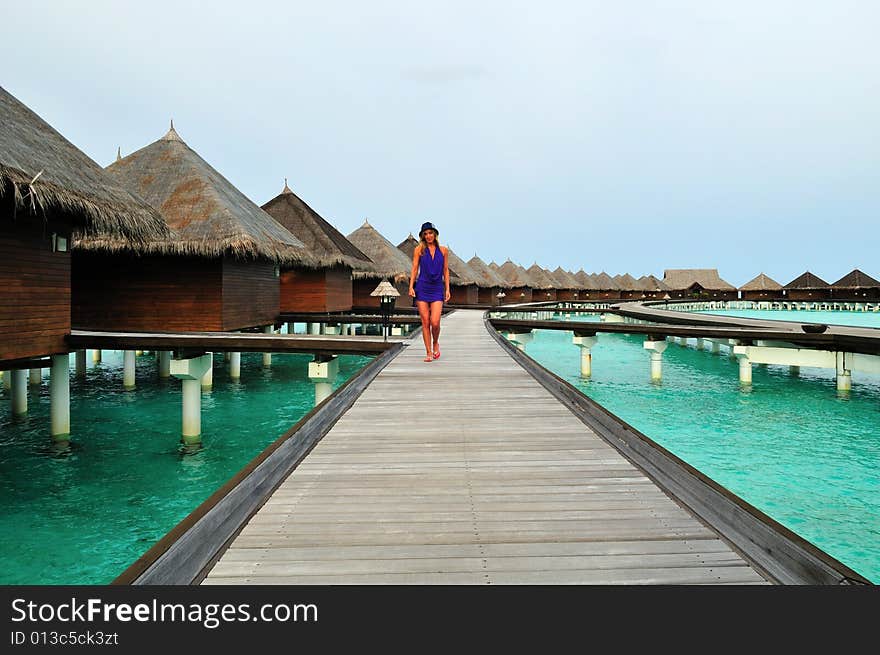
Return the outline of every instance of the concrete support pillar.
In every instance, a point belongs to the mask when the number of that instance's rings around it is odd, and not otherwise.
[[[182,441],[187,445],[193,445],[201,442],[201,380],[211,365],[211,358],[208,354],[196,358],[181,360],[176,359],[171,361],[170,368],[171,374],[182,381]]]
[[[737,355],[739,362],[739,380],[741,385],[752,385],[752,363],[747,355]]]
[[[75,352],[75,378],[86,378],[86,350],[79,350]]]
[[[704,350],[704,344],[705,346],[704,338],[700,337],[699,336],[696,340],[696,346],[695,346],[697,350]]]
[[[731,359],[735,358],[735,348],[738,344],[738,340],[730,339],[728,341],[728,349],[729,347],[728,355]]]
[[[316,406],[325,400],[328,396],[332,394],[334,383],[338,374],[339,364],[338,357],[334,356],[329,358],[316,356],[315,361],[309,362],[308,371],[308,376],[311,382],[315,383],[315,404]]]
[[[241,376],[241,352],[230,352],[229,366],[230,378],[234,380],[239,380]]]
[[[321,335],[321,329],[322,325],[319,323],[307,323],[308,333],[314,335]]]
[[[29,384],[33,386],[40,386],[42,381],[42,370],[39,368],[31,368],[29,371]]]
[[[159,351],[159,355],[158,373],[160,378],[170,378],[170,371],[171,351]]]
[[[271,352],[266,352],[268,353],[263,353],[262,360],[262,365],[266,368],[271,367],[272,360],[272,356]],[[266,334],[273,334],[273,325],[269,325],[264,327],[263,332]]]
[[[123,385],[125,389],[130,390],[135,388],[135,351],[125,350],[123,353]]]
[[[27,413],[27,377],[26,370],[22,369],[8,371],[11,379],[10,395],[12,415],[23,415]]]
[[[230,360],[230,351],[229,353],[228,351],[223,353],[224,362],[228,363]]]
[[[515,345],[515,347],[525,353],[527,343],[531,342],[533,338],[533,334],[530,330],[529,332],[522,332],[516,333],[510,332],[504,333],[505,337]]]
[[[10,373],[7,371],[0,371],[0,378],[2,378],[2,383],[3,389],[8,390],[10,387]]]
[[[213,353],[210,352],[205,355],[208,359],[208,365],[207,369],[205,373],[201,379],[201,388],[204,390],[211,390],[213,385]]]
[[[574,335],[573,342],[580,350],[581,376],[585,378],[591,377],[591,348],[596,345],[598,339],[596,335],[586,336],[580,336]]]
[[[340,329],[340,334],[344,336],[348,336],[349,335],[350,325],[346,323],[347,324],[341,324]]]
[[[97,349],[92,351],[92,355],[93,363],[101,363],[102,359],[102,351],[99,349]]]
[[[651,369],[651,377],[652,381],[660,381],[662,378],[662,355],[668,345],[666,341],[656,341],[646,340],[643,344],[644,349],[650,351]]]
[[[851,371],[853,358],[852,354],[843,352],[836,352],[836,382],[837,390],[843,392],[847,392],[851,391],[852,384]]]
[[[338,325],[329,325],[329,324],[325,326],[324,334],[329,335],[337,335],[341,332]]]
[[[790,367],[789,365],[789,373],[794,376],[798,376],[800,373],[800,366],[791,365]]]
[[[52,355],[52,362],[50,372],[50,429],[53,440],[57,442],[65,442],[69,440],[70,430],[70,395],[69,372],[69,354]],[[80,352],[85,361],[85,351],[79,351],[76,356],[78,361]]]
[[[713,340],[711,343],[711,352],[714,354],[720,354],[720,345],[718,341]]]
[[[391,327],[391,336],[403,336],[403,328],[400,326],[395,326]]]

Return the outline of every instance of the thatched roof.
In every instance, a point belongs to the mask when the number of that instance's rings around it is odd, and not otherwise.
[[[43,220],[50,212],[55,219],[67,222],[82,233],[106,235],[139,243],[168,234],[168,229],[160,214],[153,207],[112,181],[100,166],[4,89],[0,86],[0,197],[10,197],[15,217],[39,217]]]
[[[642,290],[636,279],[626,272],[625,274],[619,275],[614,278],[621,290],[629,291]]]
[[[641,277],[636,281],[638,285],[637,289],[648,291],[664,291],[668,290],[667,284],[652,275],[647,275]]]
[[[500,269],[500,265],[498,265],[493,259],[488,265],[491,269],[496,271],[496,272]]]
[[[498,274],[512,287],[533,287],[534,284],[528,275],[527,271],[514,263],[508,259],[504,264],[499,267]]]
[[[581,284],[580,288],[584,290],[596,290],[599,288],[594,276],[588,275],[582,268],[577,273],[573,274],[575,279]]]
[[[492,269],[489,265],[484,262],[475,254],[467,263],[474,272],[480,276],[481,280],[481,286],[485,288],[496,287],[507,287],[507,282],[499,276],[496,270]]]
[[[191,255],[211,258],[226,255],[242,258],[268,259],[279,263],[316,267],[320,265],[300,241],[235,187],[185,143],[172,126],[164,137],[108,166],[106,172],[123,186],[138,194],[160,211],[174,233],[172,238],[152,243],[145,251],[166,254]],[[99,243],[86,240],[80,246],[86,248],[101,247]]]
[[[368,268],[372,266],[372,260],[293,192],[289,187],[285,178],[285,184],[281,193],[263,205],[262,209],[304,244],[315,258],[324,266],[330,267],[340,265],[355,268],[355,266]]]
[[[620,288],[617,282],[604,271],[600,273],[591,275],[593,280],[594,280],[595,288],[601,290],[619,290]]]
[[[762,272],[754,278],[739,288],[742,291],[768,291],[770,290],[777,291],[782,289],[782,285],[766,275]]]
[[[448,263],[451,277],[453,270],[458,278],[457,284],[464,285],[473,285],[484,286],[481,276],[477,273],[447,245]]]
[[[574,276],[574,275],[559,267],[552,272],[553,277],[558,283],[558,289],[578,289],[583,288],[581,284]]]
[[[783,289],[826,289],[831,288],[829,284],[817,276],[808,271],[807,271],[784,286]]]
[[[412,258],[407,256],[365,220],[364,225],[347,235],[348,240],[369,257],[374,265],[372,270],[366,270],[362,267],[356,267],[353,271],[354,279],[383,277],[392,278],[395,282],[409,280],[412,267]]]
[[[855,269],[836,282],[832,284],[832,288],[839,289],[855,289],[880,288],[880,282],[857,269]]]
[[[544,269],[535,262],[532,266],[527,269],[528,276],[534,283],[532,288],[541,289],[555,289],[557,285],[553,279],[547,275]]]
[[[720,278],[717,269],[665,269],[664,274],[663,281],[670,289],[679,290],[687,289],[697,282],[703,289],[718,290],[737,290],[734,286]]]

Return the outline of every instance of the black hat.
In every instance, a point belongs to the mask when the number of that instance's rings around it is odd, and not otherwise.
[[[429,222],[422,223],[419,233],[419,237],[421,238],[424,232],[429,229],[434,231],[435,235],[439,235],[439,230],[435,227],[433,223]]]

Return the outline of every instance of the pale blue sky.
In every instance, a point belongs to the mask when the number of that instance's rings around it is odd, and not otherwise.
[[[4,2],[0,32],[1,84],[102,165],[162,137],[171,117],[184,140],[259,205],[279,193],[287,176],[293,189],[344,234],[356,229],[365,218],[396,244],[427,219],[437,223],[443,240],[461,256],[574,269],[662,276],[663,268],[716,267],[727,281],[740,286],[761,270],[784,284],[808,268],[831,283],[855,267],[880,278],[877,241],[880,212],[880,3],[871,0],[436,2],[117,2]]]

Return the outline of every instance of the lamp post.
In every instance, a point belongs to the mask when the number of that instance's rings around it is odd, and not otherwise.
[[[400,294],[388,281],[383,281],[369,294],[374,297],[378,297],[380,301],[380,312],[382,316],[383,336],[387,343],[388,329],[391,315],[396,299]]]

